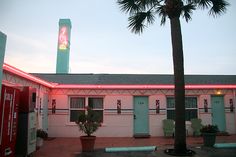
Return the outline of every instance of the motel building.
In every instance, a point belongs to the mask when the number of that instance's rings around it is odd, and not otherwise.
[[[36,115],[37,127],[46,130],[50,137],[78,137],[82,134],[75,122],[79,114],[83,112],[89,107],[96,111],[102,118],[102,125],[94,135],[101,137],[109,137],[164,136],[162,120],[167,119],[175,119],[174,88],[173,75],[164,75],[158,74],[154,75],[142,74],[72,74],[68,73],[69,65],[69,47],[71,23],[69,19],[61,19],[59,22],[59,32],[56,73],[28,73],[6,63],[3,64],[2,84],[9,86],[20,87],[30,87],[36,89],[36,105],[35,109]],[[187,135],[192,136],[193,132],[190,120],[194,118],[198,118],[202,120],[202,124],[217,124],[221,132],[226,132],[230,134],[236,134],[236,113],[235,109],[236,101],[236,75],[185,75],[185,92],[186,96],[185,100],[186,112],[186,127]]]
[[[162,120],[167,119],[174,119],[175,114],[174,95],[173,75],[149,75],[127,74],[30,74],[5,63],[3,66],[3,78],[2,83],[11,86],[29,86],[36,89],[36,103],[37,123],[38,127],[48,131],[50,137],[77,137],[81,135],[78,126],[74,123],[81,112],[85,112],[86,107],[90,107],[102,116],[102,125],[94,135],[101,137],[130,137],[142,135],[145,136],[163,136]],[[192,136],[191,119],[196,118],[202,119],[202,124],[217,124],[220,130],[228,132],[230,134],[236,134],[236,114],[235,110],[236,76],[224,75],[185,75],[186,87],[186,124],[187,134]]]

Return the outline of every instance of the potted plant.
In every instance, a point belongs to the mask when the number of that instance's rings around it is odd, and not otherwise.
[[[47,132],[42,129],[37,129],[36,135],[37,137],[36,142],[36,146],[38,150],[43,144],[43,140],[47,138],[48,136]]]
[[[96,138],[96,136],[92,136],[93,133],[97,130],[100,125],[101,119],[96,112],[89,108],[88,108],[86,112],[79,115],[78,120],[77,119],[76,123],[79,127],[80,131],[81,131],[87,135],[85,136],[81,136],[80,139],[82,146],[82,151],[85,152],[92,151],[94,150],[94,146]]]
[[[208,124],[208,125],[203,126],[200,131],[201,131],[201,133],[203,137],[204,146],[211,147],[215,144],[216,134],[218,131],[218,126],[216,125],[212,125]]]

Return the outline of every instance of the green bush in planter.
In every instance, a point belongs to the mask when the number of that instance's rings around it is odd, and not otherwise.
[[[216,125],[206,125],[202,127],[200,131],[201,131],[203,138],[204,146],[210,147],[214,146],[216,137],[216,133],[218,132],[218,126]]]
[[[43,139],[47,139],[48,137],[48,136],[47,132],[42,129],[37,129],[36,136]]]
[[[216,125],[212,125],[208,124],[208,125],[203,126],[200,131],[202,132],[200,133],[216,133],[220,130],[218,130],[218,126]]]
[[[80,114],[77,121],[76,122],[76,123],[79,127],[80,130],[88,136],[91,136],[98,128],[100,126],[101,118],[97,113],[89,108],[87,110],[87,114],[85,113]]]

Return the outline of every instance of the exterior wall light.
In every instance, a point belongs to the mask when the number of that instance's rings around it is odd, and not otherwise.
[[[217,90],[216,93],[216,95],[221,95],[222,93],[222,91],[221,90]]]

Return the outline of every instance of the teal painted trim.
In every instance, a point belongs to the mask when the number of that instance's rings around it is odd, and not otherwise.
[[[59,26],[66,25],[70,27],[71,29],[72,27],[70,19],[60,19],[59,22]]]
[[[69,48],[68,50],[64,50],[64,51],[58,49],[57,58],[57,62],[56,73],[68,73],[69,71]]]
[[[1,89],[2,83],[2,79],[3,65],[5,53],[6,44],[7,36],[3,33],[0,31],[0,96],[1,94]]]
[[[138,151],[136,152],[149,151],[154,151],[158,148],[155,146],[142,146],[140,147],[113,147],[105,148],[105,152],[131,152]]]
[[[236,143],[217,143],[213,146],[216,148],[236,148]]]

